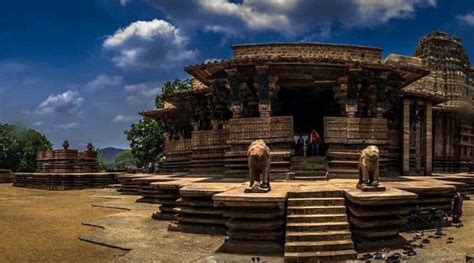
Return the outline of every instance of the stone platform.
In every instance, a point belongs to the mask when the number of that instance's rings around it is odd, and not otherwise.
[[[102,188],[117,182],[116,178],[120,173],[14,173],[14,179],[13,186],[18,187],[32,188],[52,190],[70,190],[92,188]]]
[[[13,175],[11,171],[10,170],[0,169],[0,183],[11,183],[13,180]]]
[[[174,231],[215,235],[226,235],[227,239],[218,252],[242,254],[284,255],[287,262],[296,262],[310,258],[317,258],[321,260],[335,260],[354,259],[355,253],[385,247],[401,247],[407,242],[399,234],[408,228],[407,217],[418,208],[434,208],[443,210],[451,214],[452,198],[456,192],[466,188],[474,176],[469,174],[455,175],[440,175],[429,177],[406,177],[384,178],[380,182],[386,187],[386,191],[378,192],[364,192],[356,188],[357,181],[352,179],[335,179],[327,181],[292,180],[271,182],[272,191],[265,193],[243,193],[249,183],[241,181],[231,181],[214,177],[197,177],[165,174],[133,179],[149,184],[140,184],[140,191],[153,189],[154,202],[160,204],[160,210],[153,216],[158,219],[170,220],[169,230]]]

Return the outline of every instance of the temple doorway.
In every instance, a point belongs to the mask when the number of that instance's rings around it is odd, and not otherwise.
[[[324,117],[329,116],[340,116],[340,107],[336,102],[332,88],[320,87],[315,88],[313,87],[296,88],[286,89],[283,86],[278,95],[279,101],[279,108],[278,115],[287,116],[293,116],[295,140],[296,145],[300,135],[301,135],[305,142],[308,140],[308,136],[314,128],[318,132],[321,138],[321,143],[319,149],[319,155],[324,157],[328,147],[324,142]],[[304,155],[304,151],[298,150],[295,149],[295,155],[300,156]],[[306,154],[310,153],[307,149]]]

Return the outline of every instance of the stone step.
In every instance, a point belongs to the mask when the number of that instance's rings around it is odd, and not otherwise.
[[[285,252],[315,252],[345,250],[353,249],[354,245],[351,239],[343,239],[345,240],[313,241],[307,241],[285,242]]]
[[[332,167],[338,167],[345,168],[350,167],[350,168],[354,167],[357,168],[358,166],[358,161],[346,160],[332,160],[330,161],[329,162],[329,166]]]
[[[308,171],[317,170],[326,170],[327,167],[326,164],[316,165],[303,165],[299,164],[297,165],[291,164],[291,166],[292,170],[299,171],[305,171],[310,170]]]
[[[346,200],[342,197],[314,197],[312,198],[288,198],[288,206],[344,206]]]
[[[349,174],[341,173],[328,173],[327,176],[328,179],[358,179],[359,177],[359,175],[354,173]]]
[[[291,161],[297,163],[315,163],[324,162],[326,161],[326,157],[322,156],[293,156],[292,158],[291,156]]]
[[[351,232],[348,230],[337,230],[339,231],[335,231],[313,232],[291,232],[287,231],[286,234],[286,242],[299,241],[318,241],[333,240],[350,239],[351,237]]]
[[[285,263],[291,263],[295,262],[299,263],[308,262],[322,262],[320,261],[331,262],[349,260],[353,260],[357,259],[357,252],[352,249],[347,250],[332,251],[314,252],[285,252],[284,256],[285,258]]]
[[[360,156],[360,153],[358,152],[346,152],[332,151],[328,151],[327,154],[328,159],[335,160],[358,160]]]
[[[346,230],[350,227],[348,222],[324,222],[322,223],[287,223],[286,226],[286,231],[295,232],[310,232],[323,231],[342,230]]]
[[[326,175],[326,171],[319,171],[317,172],[313,171],[309,172],[293,171],[296,176],[304,177],[305,176],[310,176],[308,177],[317,176],[324,176]]]
[[[344,195],[343,191],[315,191],[313,192],[289,192],[288,194],[288,198],[307,198],[326,197],[344,197]]]
[[[323,176],[299,176],[295,175],[294,178],[294,180],[309,180],[313,181],[322,180],[327,180],[326,176],[325,175]]]
[[[347,222],[348,219],[346,214],[319,214],[313,215],[315,214],[302,215],[299,214],[295,215],[288,215],[287,218],[287,222],[292,223],[298,223],[309,222],[313,223],[320,222]]]

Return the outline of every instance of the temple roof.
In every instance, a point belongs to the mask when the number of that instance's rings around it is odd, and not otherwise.
[[[406,85],[430,73],[416,60],[411,60],[412,63],[406,63],[406,60],[395,60],[391,58],[401,55],[391,55],[393,56],[383,60],[360,61],[348,58],[322,57],[307,58],[301,57],[275,57],[261,58],[259,57],[222,60],[192,65],[185,68],[186,71],[205,85],[212,85],[212,75],[218,72],[223,71],[241,66],[265,65],[274,66],[310,66],[332,68],[336,67],[343,68],[348,68],[354,65],[363,68],[379,70],[386,70],[396,72],[402,76],[407,81]]]

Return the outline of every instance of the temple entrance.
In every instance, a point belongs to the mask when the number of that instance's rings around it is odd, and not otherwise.
[[[309,88],[309,87],[285,89],[283,86],[278,95],[279,101],[279,108],[278,115],[287,116],[293,116],[295,140],[295,145],[300,134],[304,138],[305,142],[308,140],[308,136],[314,128],[320,134],[323,143],[324,141],[324,116],[340,116],[340,107],[336,102],[332,88],[326,87]],[[321,142],[319,149],[319,156],[325,156],[328,146]],[[304,155],[304,152],[299,151],[295,151],[295,155],[300,156]],[[309,148],[305,153],[310,154]]]

